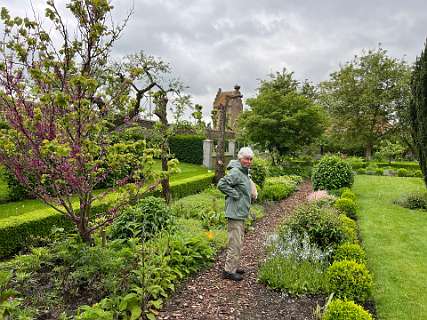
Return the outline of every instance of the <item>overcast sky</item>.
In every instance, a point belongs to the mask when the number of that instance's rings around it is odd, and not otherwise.
[[[143,50],[148,54],[160,57],[171,64],[175,74],[188,86],[194,102],[205,106],[204,115],[209,115],[217,89],[230,90],[238,83],[245,98],[254,96],[260,79],[265,79],[269,73],[280,71],[285,67],[294,73],[297,80],[307,79],[315,83],[327,79],[330,73],[339,69],[340,65],[350,60],[364,49],[376,49],[379,43],[393,58],[403,58],[412,63],[423,48],[427,33],[427,0],[360,0],[356,1],[336,0],[263,0],[113,0],[115,17],[120,20],[132,7],[134,12],[122,37],[113,52],[119,56]],[[7,6],[13,15],[32,15],[29,0],[0,0],[0,6]],[[45,0],[31,0],[37,11],[44,7]],[[56,0],[58,4],[66,2]]]

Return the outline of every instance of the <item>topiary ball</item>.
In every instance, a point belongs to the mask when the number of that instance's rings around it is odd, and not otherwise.
[[[356,200],[356,195],[351,191],[345,191],[341,194],[341,198],[345,198],[350,199],[354,201]]]
[[[337,210],[345,214],[349,217],[353,219],[356,219],[356,215],[357,207],[354,201],[348,198],[340,198],[335,201],[334,206]]]
[[[352,169],[349,163],[348,163],[337,156],[325,156],[319,161],[317,165],[313,168],[312,177],[313,188],[316,190],[322,189],[331,190],[338,189],[344,187],[350,187],[353,183],[354,179]]]
[[[347,243],[340,244],[336,249],[333,255],[333,261],[337,261],[350,260],[363,264],[366,263],[366,255],[364,249],[358,244],[346,242]]]
[[[372,277],[364,264],[360,264],[354,261],[344,260],[335,262],[328,268],[326,274],[329,284],[329,293],[334,293],[336,297],[340,298],[349,299],[363,303],[370,296],[373,284],[373,280]]]
[[[371,314],[362,307],[356,304],[352,301],[345,301],[338,299],[334,299],[328,304],[326,309],[322,317],[322,320],[373,320]]]
[[[344,235],[344,239],[348,242],[349,242],[353,243],[357,241],[357,225],[355,221],[344,214],[339,214],[339,219],[341,223],[341,227],[340,228]]]

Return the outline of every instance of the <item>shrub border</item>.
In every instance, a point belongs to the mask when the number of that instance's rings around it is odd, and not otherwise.
[[[17,216],[13,216],[0,220],[0,258],[8,257],[16,253],[27,245],[30,236],[48,236],[53,226],[62,227],[68,229],[72,229],[72,224],[64,215],[54,211],[48,211],[45,209],[40,209]],[[202,191],[212,184],[214,173],[206,173],[208,174],[199,175],[174,182],[171,182],[171,190],[173,199],[178,199],[191,194],[197,193]],[[96,210],[99,207],[103,206],[103,203],[93,205],[92,209]],[[159,190],[152,194],[157,196],[161,195]]]

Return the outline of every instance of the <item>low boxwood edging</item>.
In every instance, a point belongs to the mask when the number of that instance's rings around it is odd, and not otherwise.
[[[68,229],[72,229],[72,223],[63,215],[51,209],[42,209],[33,211],[17,216],[12,216],[8,218],[0,220],[0,258],[8,257],[16,253],[27,245],[31,236],[36,237],[48,236],[53,226],[62,227]],[[208,174],[200,175],[174,182],[171,183],[171,191],[173,199],[178,199],[188,195],[202,191],[212,184],[213,172]],[[105,204],[101,203],[92,206],[92,210],[97,211],[105,208]],[[160,191],[156,191],[153,195],[160,195]]]

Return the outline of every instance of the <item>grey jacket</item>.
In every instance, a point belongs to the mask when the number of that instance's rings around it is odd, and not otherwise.
[[[218,188],[226,195],[225,200],[225,217],[238,220],[245,220],[249,214],[251,199],[251,183],[248,174],[248,168],[243,167],[238,160],[231,160],[227,167],[229,171],[227,175],[220,179],[218,183]]]

